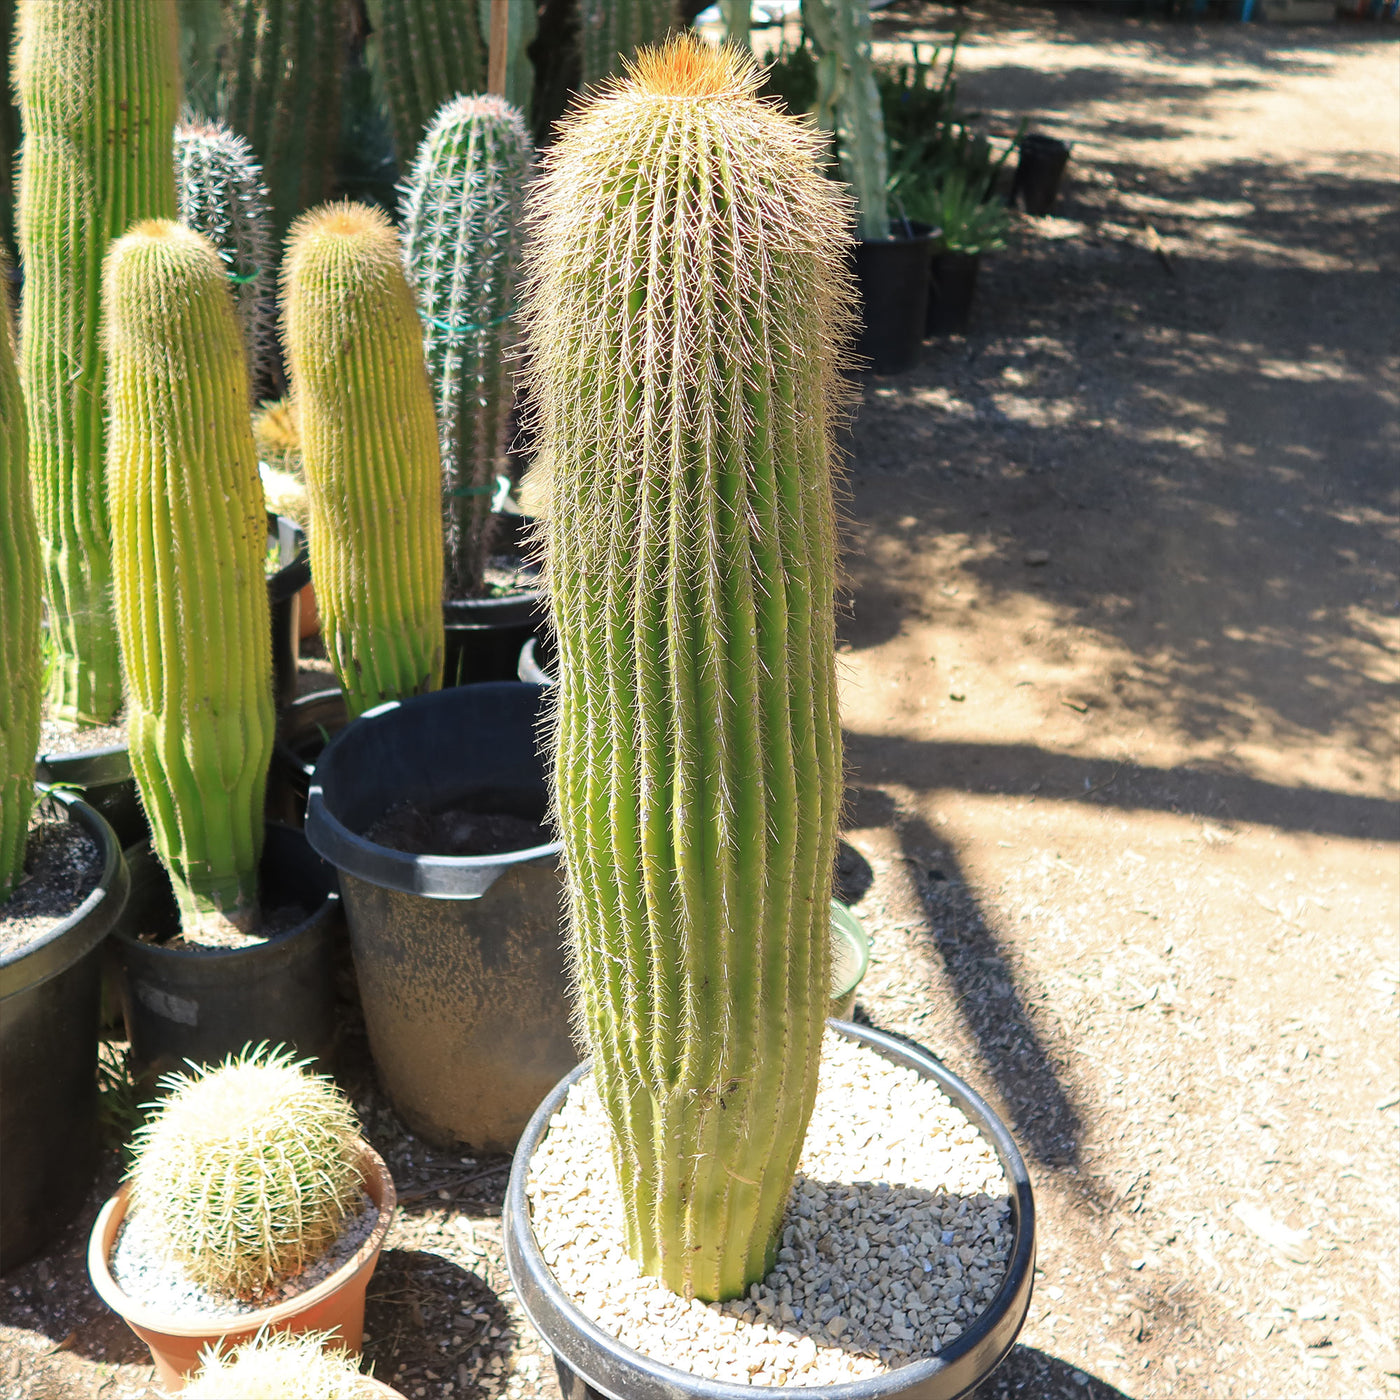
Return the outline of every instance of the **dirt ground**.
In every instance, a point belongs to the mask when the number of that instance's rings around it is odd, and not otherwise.
[[[1172,25],[1066,11],[970,6],[961,95],[1007,133],[1021,115],[1074,143],[1071,176],[1054,219],[1019,222],[1012,248],[986,261],[972,334],[928,346],[915,372],[866,384],[852,439],[842,691],[850,766],[848,874],[876,949],[860,1008],[870,1023],[914,1035],[984,1092],[1012,1125],[1032,1168],[1039,1213],[1039,1275],[1028,1326],[983,1397],[1364,1397],[1400,1394],[1400,1044],[1400,884],[1396,682],[1400,666],[1397,162],[1400,158],[1400,65],[1394,26]],[[348,1072],[405,1202],[370,1294],[368,1359],[408,1396],[556,1396],[548,1360],[521,1317],[503,1273],[498,1218],[505,1163],[427,1152],[396,1125],[352,1044]],[[85,1289],[81,1243],[100,1196],[51,1253],[0,1282],[0,1398],[144,1395],[140,1349]],[[882,40],[947,38],[955,11],[905,5],[880,21]]]

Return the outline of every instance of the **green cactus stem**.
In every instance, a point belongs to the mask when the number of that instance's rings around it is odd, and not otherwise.
[[[41,657],[41,606],[42,572],[39,541],[28,479],[27,434],[8,293],[10,265],[5,251],[0,247],[0,672],[4,679],[0,687],[0,904],[6,902],[23,871],[29,814],[32,806],[35,753],[39,743],[42,682]]]
[[[14,217],[15,202],[14,167],[20,143],[20,121],[14,98],[9,59],[13,46],[16,0],[0,0],[0,250],[13,260],[16,251]]]
[[[476,0],[381,0],[379,27],[383,78],[400,166],[406,169],[436,112],[454,96],[482,91],[486,80],[485,48],[479,32]]]
[[[57,719],[80,723],[106,723],[121,703],[121,672],[111,597],[110,529],[102,481],[104,450],[103,384],[105,368],[99,322],[100,265],[110,242],[139,218],[176,216],[172,142],[178,96],[175,10],[166,0],[27,0],[21,8],[15,75],[25,130],[20,170],[19,236],[25,279],[21,335],[21,374],[26,399],[33,484],[43,553],[50,635],[58,656],[50,692]]]
[[[342,77],[349,34],[348,6],[341,0],[228,0],[225,86],[228,124],[248,140],[263,167],[272,202],[274,230],[279,240],[302,211],[330,195],[341,126]]]
[[[504,463],[512,397],[512,368],[506,359],[515,339],[515,296],[523,239],[523,202],[534,153],[521,114],[499,96],[459,97],[439,111],[420,149],[405,190],[404,259],[422,311],[425,352],[437,413],[442,463],[442,504],[446,596],[456,599],[479,595],[490,546],[493,484]]]
[[[641,47],[659,42],[682,24],[676,0],[579,0],[579,43],[582,62],[582,83],[590,88],[620,73]]]
[[[719,7],[725,28],[725,41],[736,48],[751,49],[751,26],[752,0],[719,0]]]
[[[818,50],[816,122],[821,129],[834,132],[841,174],[855,195],[862,239],[872,240],[890,237],[888,210],[888,161],[882,106],[873,66],[870,13],[867,0],[802,0],[803,21]]]
[[[311,211],[295,224],[282,270],[284,333],[297,411],[311,519],[311,559],[324,637],[352,716],[381,703],[438,688],[443,664],[441,474],[436,422],[423,351],[422,325],[403,269],[399,241],[386,216],[369,206],[343,202]]]
[[[210,239],[224,263],[242,328],[253,390],[270,378],[277,355],[272,260],[271,212],[262,174],[248,142],[220,122],[194,120],[180,122],[174,133],[179,221]]]
[[[532,394],[550,477],[546,553],[559,654],[554,795],[568,869],[572,951],[599,1090],[610,1120],[630,1253],[674,1291],[708,1300],[735,1297],[768,1270],[812,1105],[829,991],[829,904],[842,774],[834,660],[833,430],[843,395],[835,350],[851,324],[843,194],[818,169],[816,132],[755,98],[762,75],[748,56],[681,38],[639,56],[632,77],[565,123],[537,193],[527,299]]]
[[[170,874],[187,940],[202,943],[236,942],[258,924],[257,873],[262,844],[264,790],[274,733],[268,607],[263,568],[267,529],[249,419],[246,363],[223,264],[210,241],[180,224],[144,221],[113,245],[103,274],[110,424],[107,479],[113,522],[115,597],[127,686],[128,740],[132,762],[157,853]]]

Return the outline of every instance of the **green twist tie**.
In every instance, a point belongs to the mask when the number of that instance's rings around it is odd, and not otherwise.
[[[262,269],[260,267],[247,274],[239,274],[234,272],[230,272],[226,274],[228,280],[235,285],[245,285],[254,281],[260,274]]]

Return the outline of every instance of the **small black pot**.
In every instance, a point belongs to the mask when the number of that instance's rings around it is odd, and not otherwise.
[[[69,792],[56,791],[48,795],[86,828],[102,849],[102,871],[97,886],[75,910],[38,943],[0,957],[0,1233],[0,1274],[34,1255],[80,1208],[93,1178],[98,1152],[97,1042],[102,942],[120,915],[128,898],[128,872],[115,832],[98,811]]]
[[[1024,211],[1029,215],[1044,216],[1049,214],[1054,204],[1062,175],[1068,160],[1070,148],[1064,141],[1038,133],[1029,133],[1020,139],[1018,161],[1013,182],[1012,199],[1019,196]]]
[[[288,518],[268,515],[268,537],[275,536],[278,543],[280,568],[266,578],[270,611],[275,703],[280,707],[290,702],[295,695],[299,660],[300,630],[300,591],[312,580],[307,538],[301,528]]]
[[[483,1151],[510,1151],[542,1095],[578,1058],[572,1042],[562,929],[563,882],[557,842],[498,855],[459,857],[406,854],[373,842],[361,834],[393,805],[409,800],[429,812],[464,803],[484,812],[509,812],[538,822],[547,810],[547,778],[536,735],[544,688],[509,681],[453,688],[377,707],[353,722],[327,747],[317,764],[308,802],[305,834],[315,849],[338,868],[372,1056],[390,1102],[415,1133],[440,1146],[464,1141]]]
[[[859,367],[880,375],[904,372],[916,362],[924,332],[923,310],[927,295],[929,261],[934,231],[927,225],[915,222],[907,224],[913,235],[879,240],[860,240],[854,247],[854,266],[860,294],[861,320],[855,352]]]
[[[515,680],[520,648],[538,628],[547,602],[542,589],[502,597],[444,601],[445,649],[443,687],[451,687],[493,681]]]
[[[85,801],[98,811],[111,826],[122,847],[147,839],[150,833],[138,793],[127,746],[123,744],[70,753],[41,753],[36,756],[35,773],[37,782],[77,790]]]
[[[964,334],[970,323],[981,255],[945,251],[934,255],[931,261],[926,316],[926,334],[930,336],[946,334]]]
[[[961,1335],[935,1356],[885,1374],[831,1386],[812,1386],[793,1392],[815,1400],[950,1400],[967,1395],[996,1369],[1016,1339],[1029,1309],[1035,1261],[1034,1205],[1027,1170],[1010,1134],[979,1096],[922,1047],[846,1022],[829,1022],[838,1032],[935,1082],[995,1149],[1011,1187],[1014,1235],[1006,1276],[995,1298]],[[510,1278],[527,1317],[553,1351],[563,1400],[753,1400],[753,1387],[703,1378],[643,1355],[610,1336],[584,1315],[557,1284],[539,1249],[531,1224],[526,1184],[531,1158],[572,1085],[591,1067],[584,1063],[567,1076],[541,1104],[524,1132],[514,1158],[503,1209],[504,1250]]]
[[[174,949],[136,937],[145,931],[169,938],[178,932],[178,914],[167,874],[148,844],[126,851],[132,879],[131,899],[111,941],[118,965],[119,996],[130,1042],[132,1071],[144,1081],[178,1067],[187,1059],[204,1064],[214,1063],[252,1043],[284,1044],[329,1066],[334,1046],[333,936],[341,914],[332,870],[316,857],[299,831],[268,825],[260,870],[261,900],[267,911],[292,902],[314,912],[291,928],[257,945],[230,949]]]
[[[275,740],[267,781],[265,814],[269,822],[300,829],[304,824],[307,799],[316,762],[329,741],[349,723],[349,717],[343,692],[336,688],[316,692],[298,698],[279,710]]]

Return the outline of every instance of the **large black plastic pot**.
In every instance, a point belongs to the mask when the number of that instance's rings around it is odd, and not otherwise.
[[[1047,216],[1053,207],[1062,175],[1068,160],[1070,147],[1064,142],[1040,133],[1029,133],[1020,139],[1018,161],[1014,177],[1012,198],[1019,197],[1024,211],[1033,216]]]
[[[97,1042],[102,942],[122,912],[128,896],[128,872],[116,834],[99,812],[69,792],[50,794],[99,842],[103,866],[97,886],[77,908],[40,941],[0,958],[0,1210],[0,1273],[33,1256],[79,1209],[94,1176],[98,1151]]]
[[[539,626],[546,606],[544,591],[533,590],[503,597],[444,601],[445,653],[443,686],[447,687],[516,679],[519,650]]]
[[[845,1021],[828,1022],[841,1034],[936,1082],[996,1151],[1012,1191],[1013,1238],[1005,1281],[988,1307],[952,1343],[932,1357],[888,1373],[837,1385],[794,1388],[793,1394],[820,1400],[949,1400],[967,1395],[993,1372],[1014,1343],[1029,1309],[1035,1261],[1034,1205],[1026,1166],[1008,1131],[979,1096],[922,1047]],[[567,1076],[541,1104],[522,1136],[513,1163],[503,1211],[505,1257],[511,1281],[526,1315],[553,1351],[563,1400],[754,1400],[754,1387],[702,1378],[636,1352],[596,1326],[559,1287],[541,1253],[531,1225],[526,1183],[532,1156],[572,1085],[591,1068],[584,1063]]]
[[[341,912],[332,870],[316,857],[299,831],[268,824],[260,872],[260,898],[266,912],[294,903],[311,912],[291,927],[259,944],[241,948],[173,948],[137,937],[144,932],[168,939],[178,933],[178,914],[167,874],[148,844],[127,850],[132,896],[112,938],[120,1000],[130,1042],[132,1070],[144,1081],[181,1066],[186,1059],[212,1064],[250,1043],[283,1044],[330,1066],[335,1041],[333,939]]]
[[[306,836],[317,851],[338,868],[370,1047],[382,1085],[400,1116],[419,1135],[442,1146],[463,1141],[482,1151],[510,1151],[540,1099],[577,1058],[571,1039],[562,929],[562,876],[557,842],[492,856],[414,856],[378,844],[362,835],[389,808],[408,801],[431,813],[455,805],[542,820],[547,806],[546,770],[537,740],[543,688],[514,681],[453,688],[378,707],[352,722],[325,750],[316,766],[307,809]]]
[[[300,829],[304,824],[307,799],[316,762],[329,741],[347,725],[349,718],[343,691],[336,688],[316,692],[298,698],[279,710],[275,740],[267,781],[265,813],[269,821]]]
[[[854,246],[854,266],[860,295],[861,319],[855,353],[859,367],[878,374],[894,374],[908,369],[916,362],[924,332],[924,316],[933,230],[921,223],[909,223],[912,234],[880,240],[861,240]]]
[[[40,784],[51,784],[77,792],[110,823],[122,848],[149,837],[149,830],[139,798],[127,746],[123,744],[69,753],[42,752],[36,756],[35,777]]]
[[[931,261],[927,305],[926,334],[931,335],[965,333],[969,325],[976,288],[980,255],[945,251],[934,255]]]
[[[289,519],[268,515],[268,538],[277,540],[279,568],[267,577],[273,656],[274,697],[278,707],[287,704],[295,695],[299,657],[300,635],[300,592],[312,579],[307,539],[302,529]]]

